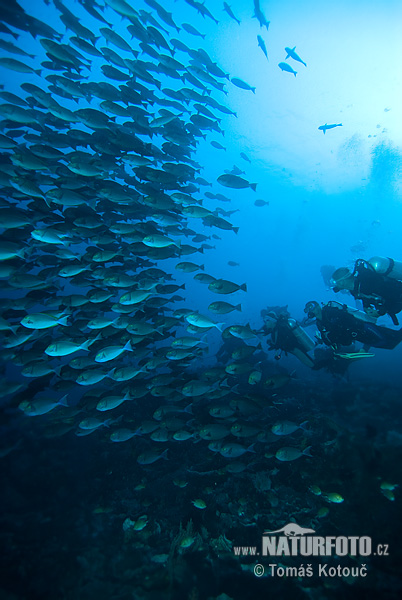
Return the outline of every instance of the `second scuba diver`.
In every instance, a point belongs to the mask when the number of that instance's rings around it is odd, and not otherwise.
[[[374,257],[367,261],[359,259],[355,262],[353,273],[346,267],[338,268],[332,275],[333,290],[337,292],[344,290],[349,291],[354,298],[362,301],[364,310],[367,314],[375,318],[388,314],[395,325],[399,324],[396,316],[402,309],[402,263],[389,258]]]
[[[365,350],[371,347],[387,349],[394,349],[402,340],[402,330],[395,330],[380,326],[370,321],[370,318],[360,311],[352,309],[346,305],[331,301],[321,307],[317,301],[311,301],[306,304],[304,311],[307,315],[308,320],[315,319],[316,324],[319,331],[322,343],[332,347],[335,351],[342,346],[350,346],[357,341],[362,343]]]

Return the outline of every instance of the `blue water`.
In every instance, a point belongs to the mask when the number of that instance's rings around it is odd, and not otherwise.
[[[21,11],[52,27],[66,45],[73,34],[59,19],[64,6],[96,35],[96,48],[109,47],[125,60],[135,55],[106,42],[99,29],[108,26],[85,10],[85,5],[95,9],[134,50],[142,50],[128,32],[129,20],[121,15],[128,7],[148,13],[170,46],[176,38],[193,50],[203,48],[228,77],[215,79],[224,86],[225,93],[207,84],[206,105],[219,120],[220,131],[199,131],[190,152],[204,180],[191,195],[207,209],[234,212],[224,217],[238,232],[208,226],[200,219],[181,217],[181,224],[210,238],[198,244],[178,231],[171,238],[204,251],[151,262],[179,285],[179,298],[147,317],[150,323],[179,309],[191,309],[223,325],[199,333],[203,350],[186,360],[144,369],[139,378],[122,384],[109,378],[86,388],[75,382],[80,372],[67,365],[74,357],[93,357],[101,348],[121,342],[118,330],[111,330],[89,351],[51,360],[43,351],[55,339],[96,337],[85,325],[96,316],[120,316],[110,308],[127,289],[112,288],[113,301],[75,309],[67,327],[58,326],[10,350],[7,346],[13,335],[3,327],[1,418],[2,505],[0,535],[4,560],[0,592],[6,599],[229,599],[265,598],[272,594],[287,598],[399,598],[401,593],[400,512],[401,409],[400,349],[374,351],[374,357],[352,363],[343,377],[309,369],[290,354],[276,361],[263,333],[246,343],[263,347],[249,362],[266,377],[284,375],[287,382],[277,388],[248,385],[247,376],[211,375],[209,391],[193,397],[183,394],[183,386],[191,380],[205,381],[205,371],[233,362],[228,353],[221,362],[215,355],[223,346],[221,330],[233,325],[248,325],[257,333],[263,325],[261,311],[267,307],[286,305],[293,318],[303,320],[305,302],[339,300],[360,308],[348,294],[333,294],[320,273],[324,265],[353,267],[355,259],[386,255],[402,261],[399,224],[402,220],[400,92],[401,76],[399,72],[401,5],[397,2],[258,2],[270,26],[260,28],[252,1],[234,0],[229,4],[239,24],[223,10],[223,3],[204,3],[218,24],[184,0],[153,2],[130,0],[115,12],[112,1],[24,1],[0,4],[0,20],[16,34],[0,33],[0,38],[35,56],[27,58],[1,49],[0,58],[13,58],[43,72],[29,74],[0,66],[0,82],[6,90],[26,100],[30,96],[19,86],[27,82],[48,90],[49,75],[62,74],[41,65],[49,60],[31,21],[21,21]],[[234,547],[261,548],[262,532],[276,530],[291,522],[316,530],[318,536],[371,536],[374,545],[389,544],[388,556],[290,557],[236,556]],[[19,333],[28,331],[19,323],[28,312],[46,312],[47,301],[74,294],[84,295],[97,286],[91,277],[96,265],[91,262],[86,286],[48,271],[49,292],[37,290],[34,304],[13,311],[13,300],[23,299],[31,290],[12,287],[3,275],[1,316]],[[158,59],[141,52],[137,58],[153,64],[149,72],[161,86],[137,79],[161,100],[141,105],[151,120],[170,110],[186,125],[196,112],[191,101],[178,110],[162,103],[173,99],[163,90],[197,89],[192,83],[161,72]],[[34,247],[38,257],[52,255],[52,249],[31,237],[31,226],[0,230],[1,241],[15,241],[28,255],[1,262],[16,266],[18,273],[37,274],[43,268],[30,257]],[[127,352],[106,367],[139,366],[158,356],[180,336],[189,335],[183,319],[161,336],[138,345],[145,355]],[[217,295],[188,274],[174,269],[181,260],[204,265],[201,272],[248,287],[228,295]],[[233,459],[211,449],[199,432],[212,424],[228,428],[224,443],[241,445],[245,454]],[[79,50],[89,62],[88,67],[66,73],[82,84],[105,81],[117,87],[123,82],[105,78],[100,67],[110,62]],[[125,219],[125,206],[104,205],[92,176],[81,180],[95,195],[98,216],[108,225]],[[19,207],[39,223],[37,204],[29,209],[30,197],[5,183],[1,206]],[[112,243],[122,248],[121,260],[108,263],[109,269],[134,275],[130,262],[137,252],[118,234]],[[367,577],[318,577],[318,566],[325,562],[330,567],[367,566]],[[269,574],[268,563],[297,568],[308,560],[314,565],[314,577],[282,577]],[[130,388],[141,396],[105,413],[95,410],[100,397],[123,393]],[[25,415],[22,407],[46,397],[56,402],[67,394],[67,405],[38,416]],[[217,177],[236,166],[257,190],[221,186]],[[34,109],[54,132],[72,129],[94,132],[83,124],[54,121],[46,109],[34,102]],[[87,108],[99,109],[100,99],[65,98],[52,94],[57,103],[72,111]],[[45,361],[53,369],[49,375],[29,379],[20,374],[24,365],[33,360]],[[283,438],[272,436],[271,427],[279,420],[308,425]],[[16,149],[2,149],[0,174],[7,180],[11,154],[32,143],[18,136]],[[70,248],[82,257],[92,243],[90,234],[67,223],[79,239]],[[45,227],[65,218],[57,205],[40,203]],[[46,131],[1,119],[1,134],[14,130],[46,137]],[[222,316],[210,313],[209,303],[224,300],[242,308]],[[280,462],[275,452],[288,446],[309,452],[294,461]],[[85,437],[80,422],[94,417],[113,420]],[[153,415],[160,407],[178,407],[179,426]],[[296,76],[277,67],[286,59],[285,47],[294,48],[306,65],[288,58]],[[127,210],[127,220],[148,224],[153,213],[141,204],[134,215]],[[137,137],[160,148],[165,139],[161,128]],[[137,434],[124,443],[112,443],[109,436],[124,427]],[[213,419],[209,410],[217,404],[234,409],[226,419]],[[236,437],[231,429],[236,424],[257,429],[248,437]],[[164,456],[145,466],[138,457],[151,450]],[[158,442],[143,428],[150,423],[168,437]],[[158,5],[171,14],[180,31],[163,21]],[[17,174],[41,182],[41,174],[18,167]],[[187,68],[192,57],[179,49],[173,56]],[[208,105],[209,96],[237,115],[226,114]],[[157,394],[152,377],[170,375]],[[181,24],[192,24],[206,39],[186,33]],[[185,429],[190,438],[177,442],[172,433]],[[106,179],[124,184],[120,174],[112,169]],[[255,92],[237,87],[230,79],[244,80]],[[206,197],[204,192],[227,196],[229,203]],[[268,59],[257,44],[258,34],[265,41]],[[122,157],[103,155],[115,168]],[[327,493],[341,494],[343,501],[327,500]],[[59,173],[54,165],[50,168],[57,189]],[[168,50],[150,44],[154,52],[169,55]],[[323,134],[320,125],[341,124]],[[264,577],[254,575],[258,563],[263,564]],[[106,142],[114,126],[100,131]],[[163,189],[170,196],[184,184]],[[387,316],[377,323],[394,328]],[[114,123],[121,125],[130,119],[117,116]],[[78,145],[77,150],[93,154],[91,148]],[[313,338],[316,332],[314,325],[306,329]],[[270,204],[256,207],[257,199]],[[74,148],[59,148],[68,155]]]

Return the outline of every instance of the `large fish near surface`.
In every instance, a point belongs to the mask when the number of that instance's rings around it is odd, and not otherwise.
[[[235,86],[245,90],[251,91],[254,93],[255,93],[256,87],[250,86],[249,84],[238,78],[232,78],[231,81]]]
[[[278,65],[281,70],[284,71],[294,74],[296,78],[297,73],[288,63],[284,62],[280,62]]]
[[[253,17],[257,18],[261,27],[265,26],[267,30],[269,29],[270,21],[267,21],[267,20],[260,7],[260,0],[254,0],[254,13]]]
[[[266,45],[263,39],[260,35],[257,35],[258,46],[259,46],[269,61],[268,56]]]
[[[239,19],[235,16],[230,6],[225,2],[222,4],[224,5],[224,9],[223,10],[227,12],[228,15],[240,25],[241,23]]]
[[[286,59],[287,59],[290,57],[297,61],[301,63],[305,66],[307,67],[307,65],[298,55],[295,51],[296,47],[297,46],[293,47],[295,48],[285,47],[285,50],[287,54]]]
[[[326,124],[318,127],[319,130],[323,131],[324,135],[328,129],[331,129],[342,126],[342,124],[329,124],[331,125]]]

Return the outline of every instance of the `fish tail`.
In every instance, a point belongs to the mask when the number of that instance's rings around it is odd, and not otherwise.
[[[242,284],[239,288],[240,289],[246,292],[247,292],[247,284],[246,283]]]
[[[251,189],[256,192],[257,183],[253,183],[251,184],[250,185]]]
[[[235,309],[241,312],[242,310],[241,304],[239,304],[235,306]]]
[[[63,406],[65,407],[69,407],[68,401],[67,403],[68,394],[65,394],[58,402],[58,404]]]
[[[83,350],[88,351],[90,346],[93,342],[95,340],[89,339],[88,338],[80,347],[80,349]]]

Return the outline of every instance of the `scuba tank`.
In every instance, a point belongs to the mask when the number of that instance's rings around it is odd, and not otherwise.
[[[388,258],[376,256],[369,259],[368,263],[372,266],[375,271],[380,274],[388,277],[393,279],[402,280],[402,262],[396,261],[391,258],[386,257]]]
[[[327,306],[335,307],[341,310],[345,310],[351,315],[357,319],[365,322],[372,323],[376,323],[376,318],[369,315],[367,313],[356,308],[351,307],[336,301],[328,301]]]
[[[296,339],[302,349],[307,352],[313,349],[316,345],[312,338],[305,332],[295,319],[289,318],[287,321],[289,327]]]

